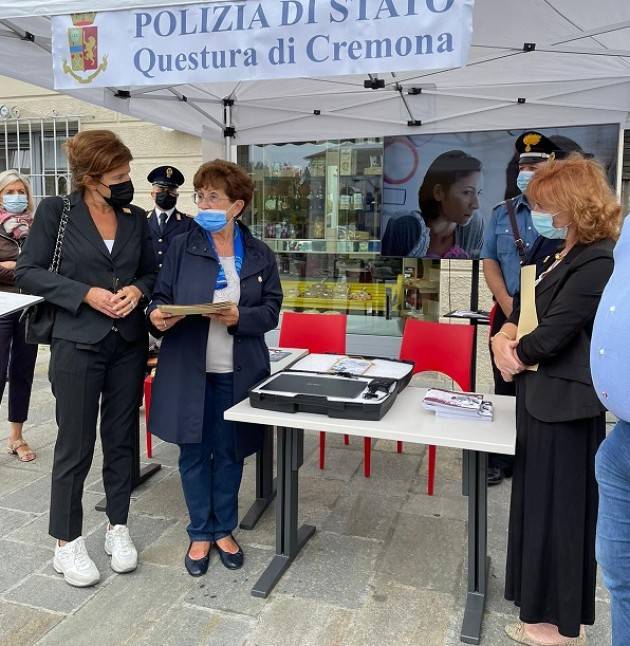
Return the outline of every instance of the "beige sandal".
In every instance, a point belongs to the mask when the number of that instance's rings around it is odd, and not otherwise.
[[[7,448],[7,453],[16,455],[21,462],[28,462],[33,461],[36,457],[36,455],[24,439],[19,439],[14,441],[9,441]]]
[[[542,642],[529,638],[525,631],[525,625],[522,621],[517,623],[510,624],[505,627],[506,634],[513,640],[527,646],[586,646],[586,638],[584,630],[581,628],[579,637],[557,642]]]

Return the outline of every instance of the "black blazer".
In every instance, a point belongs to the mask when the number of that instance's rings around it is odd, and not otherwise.
[[[191,226],[196,226],[191,218],[176,208],[169,218],[166,224],[165,230],[161,231],[155,209],[147,211],[147,217],[152,238],[154,250],[159,270],[161,269],[164,261],[164,258],[173,239],[177,236],[188,232]]]
[[[82,302],[90,287],[99,287],[110,290],[129,285],[136,285],[149,300],[156,278],[156,263],[145,211],[132,205],[124,209],[116,209],[117,231],[111,255],[93,221],[81,194],[77,192],[70,195],[71,207],[64,240],[59,275],[48,271],[53,255],[63,204],[61,197],[46,197],[37,208],[30,234],[18,259],[16,269],[16,284],[25,292],[43,297],[57,307],[52,337],[87,344],[97,344],[112,330],[114,320]],[[124,340],[131,341],[139,339],[147,333],[143,307],[137,307],[129,316],[115,320],[115,324]]]
[[[533,332],[522,337],[517,347],[517,354],[525,365],[540,364],[537,372],[528,371],[517,376],[517,386],[526,388],[525,402],[528,413],[543,422],[561,422],[597,416],[605,410],[597,397],[592,383],[590,369],[590,343],[594,318],[604,288],[612,273],[614,241],[602,240],[588,245],[576,245],[561,263],[542,279],[536,288],[536,306],[539,324]],[[517,324],[520,314],[520,298],[517,297],[509,322]],[[552,256],[543,267],[549,267],[553,260]]]

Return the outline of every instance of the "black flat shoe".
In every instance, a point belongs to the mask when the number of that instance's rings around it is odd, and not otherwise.
[[[186,569],[191,576],[198,577],[206,574],[209,565],[210,553],[210,549],[204,558],[198,559],[192,559],[189,555],[190,547],[191,543],[186,553],[184,561]]]
[[[503,470],[499,467],[491,467],[487,469],[487,482],[488,486],[492,486],[500,484],[504,480],[504,475]]]
[[[233,554],[221,549],[219,545],[215,542],[214,544],[219,554],[221,561],[226,568],[233,570],[239,569],[243,566],[244,560],[244,553],[236,541],[235,542],[239,548],[237,552]]]

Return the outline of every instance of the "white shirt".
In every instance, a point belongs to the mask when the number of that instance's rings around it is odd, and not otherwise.
[[[224,324],[210,320],[206,351],[206,372],[217,373],[228,373],[233,372],[233,336],[229,334]],[[227,283],[226,288],[214,290],[213,303],[228,301],[238,303],[240,299],[240,278],[236,270],[234,255],[227,257],[220,257],[219,260],[224,270]]]
[[[112,253],[113,247],[115,240],[113,239],[105,239],[103,240],[109,252]]]

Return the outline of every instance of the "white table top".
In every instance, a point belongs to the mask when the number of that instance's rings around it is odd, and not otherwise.
[[[278,361],[270,363],[270,371],[273,376],[276,373],[286,369],[303,357],[309,353],[307,349],[287,348],[273,347],[268,350],[275,350],[292,353],[288,356],[283,358]]]
[[[494,404],[495,420],[491,422],[440,418],[422,407],[422,399],[427,389],[409,386],[403,391],[387,414],[380,421],[351,420],[330,418],[324,415],[309,413],[285,413],[253,408],[247,399],[227,410],[224,415],[226,420],[302,429],[312,431],[342,434],[440,446],[511,455],[515,453],[516,430],[515,415],[515,397],[494,395],[488,397]]]

